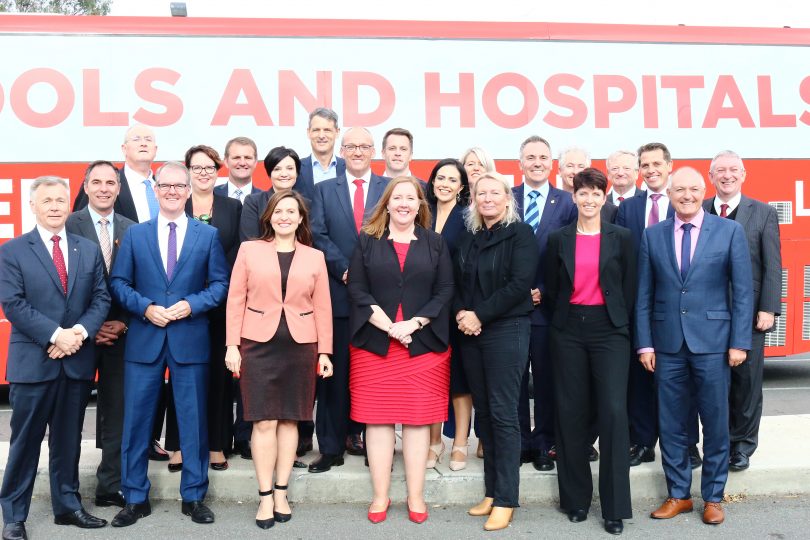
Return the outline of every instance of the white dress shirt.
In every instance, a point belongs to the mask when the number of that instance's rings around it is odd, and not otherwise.
[[[349,200],[354,210],[354,198],[357,187],[354,183],[354,180],[359,178],[365,181],[363,185],[363,194],[364,210],[366,205],[370,183],[371,171],[370,168],[364,175],[359,177],[353,176],[347,171],[346,175],[349,192]]]
[[[151,216],[149,207],[146,196],[145,187],[143,182],[146,178],[127,165],[124,165],[124,172],[133,200],[136,210],[138,222],[141,223],[151,220]],[[149,179],[152,190],[155,182],[150,169]]]
[[[188,227],[188,216],[184,211],[179,217],[173,220],[168,219],[161,214],[159,214],[157,219],[159,248],[164,269],[168,272],[167,264],[168,246],[169,233],[170,231],[169,224],[172,220],[177,226],[176,231],[177,256],[179,260],[182,249],[185,234]]]
[[[243,203],[245,198],[252,193],[252,188],[253,186],[252,181],[244,186],[240,187],[234,185],[229,179],[226,184],[227,186],[228,198],[238,198]],[[235,195],[236,190],[241,190],[241,197],[236,197]]]
[[[741,201],[741,193],[738,193],[728,201],[724,202],[719,197],[715,196],[714,201],[714,208],[716,212],[716,215],[720,216],[721,212],[721,204],[728,204],[727,215],[731,214],[739,205]]]
[[[661,196],[657,202],[659,211],[659,222],[663,221],[667,218],[667,214],[669,206],[669,200],[666,193],[666,189],[662,189]],[[645,229],[649,221],[649,217],[652,207],[653,202],[651,195],[656,193],[649,189],[647,196],[645,206],[644,223]]]
[[[54,233],[37,224],[36,228],[51,258],[53,258],[53,250],[54,244],[52,240]],[[69,252],[66,229],[63,227],[57,234],[60,238],[59,246],[63,254],[66,272],[69,267],[68,263],[69,259]],[[55,343],[59,333],[64,329],[60,326],[53,333],[49,340],[50,343]],[[77,324],[72,327],[81,330],[84,339],[88,338],[88,333],[82,324]]]
[[[611,202],[616,205],[620,205],[622,201],[618,201],[618,197],[621,196],[625,200],[626,200],[635,196],[638,190],[634,184],[626,193],[620,195],[613,189],[609,190],[608,197]]]
[[[537,197],[536,202],[539,211],[538,218],[538,224],[542,218],[545,205],[548,198],[549,190],[549,181],[544,181],[540,187],[534,188],[525,182],[525,177],[524,179],[524,189],[523,212],[522,219],[525,219],[526,212],[531,201],[529,194],[531,191],[535,191],[539,192],[539,196]]]

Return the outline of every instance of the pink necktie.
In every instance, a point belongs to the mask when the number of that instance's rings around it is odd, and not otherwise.
[[[648,219],[648,227],[659,223],[660,219],[659,213],[658,200],[663,196],[660,194],[651,194],[650,197],[652,201],[651,210]]]

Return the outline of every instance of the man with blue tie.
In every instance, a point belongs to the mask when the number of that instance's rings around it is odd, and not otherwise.
[[[525,222],[533,227],[540,254],[535,280],[535,285],[531,292],[534,308],[531,317],[531,331],[528,360],[522,383],[519,405],[521,436],[521,462],[531,462],[538,471],[554,470],[554,460],[548,455],[554,444],[554,424],[553,393],[548,333],[551,316],[550,310],[542,301],[545,288],[545,265],[544,260],[549,233],[570,223],[577,218],[577,209],[570,194],[551,186],[548,181],[553,162],[550,146],[547,140],[535,135],[527,138],[520,146],[520,166],[524,180],[522,184],[513,188],[518,212]],[[530,397],[534,399],[534,429],[531,428],[531,417],[529,409]],[[533,380],[533,396],[529,396],[528,385],[530,369]]]
[[[247,137],[240,136],[229,140],[226,144],[224,152],[224,162],[228,170],[228,179],[226,183],[214,187],[214,193],[221,196],[225,196],[236,199],[243,203],[246,197],[252,193],[263,191],[253,186],[252,177],[257,165],[257,147],[255,142]]]
[[[669,201],[667,189],[668,180],[673,168],[671,153],[663,143],[651,142],[640,147],[637,153],[640,171],[647,190],[637,190],[634,196],[621,202],[616,218],[615,224],[629,228],[637,251],[640,246],[643,232],[647,228],[673,216],[673,210]],[[657,402],[654,380],[652,374],[641,367],[633,352],[628,383],[628,411],[630,423],[630,467],[637,466],[643,462],[651,462],[655,460],[655,448],[658,438]],[[702,462],[696,446],[698,439],[696,411],[693,406],[691,415],[694,420],[694,428],[690,429],[690,461],[692,468],[698,468]]]
[[[212,523],[215,515],[202,503],[208,488],[208,440],[206,419],[209,348],[207,312],[225,300],[228,284],[228,266],[215,228],[188,218],[183,209],[190,194],[190,174],[181,162],[166,162],[156,173],[155,192],[160,204],[160,212],[156,219],[130,227],[126,232],[112,271],[110,287],[114,297],[132,315],[125,350],[125,406],[122,445],[122,490],[127,504],[114,518],[112,525],[118,527],[129,526],[150,513],[147,451],[150,441],[150,432],[166,367],[171,371],[174,398],[177,405],[181,452],[184,458],[180,487],[182,499],[181,511],[198,523]]]
[[[696,402],[703,428],[704,457],[701,478],[701,492],[704,503],[703,521],[708,524],[721,524],[725,516],[721,504],[728,474],[729,454],[729,397],[730,369],[743,363],[751,346],[753,299],[751,263],[745,231],[739,223],[704,212],[705,180],[695,169],[684,167],[671,176],[667,192],[675,212],[674,216],[644,230],[639,255],[639,280],[635,319],[635,345],[643,368],[654,375],[658,391],[658,414],[662,460],[669,497],[651,516],[656,519],[668,519],[692,510],[688,424],[690,400]]]
[[[110,307],[110,299],[105,282],[102,255],[97,246],[88,240],[66,232],[65,223],[69,213],[68,183],[60,178],[46,176],[35,179],[30,188],[30,206],[37,223],[35,229],[0,246],[0,305],[11,326],[6,378],[9,382],[9,401],[12,409],[10,443],[0,496],[4,525],[2,535],[3,540],[22,540],[27,539],[26,526],[43,438],[48,428],[51,501],[56,524],[92,528],[104,527],[108,522],[88,514],[83,508],[79,491],[79,463],[82,426],[95,372],[95,336],[101,327]]]
[[[371,132],[364,128],[349,128],[342,138],[341,152],[346,162],[346,174],[316,184],[311,211],[313,241],[316,248],[324,252],[328,270],[333,316],[333,377],[317,380],[316,434],[321,455],[309,465],[309,471],[313,473],[325,472],[344,463],[343,455],[346,447],[346,438],[349,427],[349,345],[350,341],[349,318],[350,305],[346,285],[349,261],[357,244],[363,222],[372,212],[389,180],[371,173],[371,161],[376,153]]]

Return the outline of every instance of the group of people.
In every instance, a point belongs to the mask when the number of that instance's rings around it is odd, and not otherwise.
[[[44,428],[50,429],[52,504],[57,523],[95,529],[108,523],[86,512],[78,494],[78,460],[84,412],[98,366],[98,441],[103,456],[97,472],[96,506],[121,506],[111,525],[125,527],[150,514],[148,459],[167,459],[169,471],[181,471],[182,512],[199,524],[216,520],[205,502],[209,470],[226,470],[231,451],[253,459],[260,498],[255,524],[263,530],[293,517],[286,493],[292,471],[317,440],[320,454],[307,468],[317,474],[343,464],[345,452],[366,455],[373,491],[367,518],[375,524],[386,520],[397,424],[401,424],[409,520],[420,524],[429,518],[424,496],[425,471],[444,458],[442,432],[451,439],[450,470],[466,467],[470,429],[476,430],[484,463],[484,497],[468,514],[486,517],[485,530],[507,528],[519,503],[520,465],[529,462],[543,472],[557,467],[561,506],[573,523],[587,519],[593,493],[589,462],[600,458],[599,490],[605,530],[620,535],[631,511],[629,467],[654,460],[659,441],[669,497],[651,516],[668,519],[691,509],[691,469],[702,464],[703,521],[723,522],[722,498],[728,470],[745,470],[758,443],[764,338],[780,311],[781,263],[776,211],[741,194],[746,171],[739,156],[728,150],[715,156],[708,173],[718,195],[705,201],[705,180],[688,166],[675,171],[667,146],[657,142],[607,157],[607,174],[592,167],[586,150],[570,147],[559,154],[560,190],[549,183],[553,160],[549,141],[535,135],[525,139],[518,150],[523,182],[514,187],[481,147],[438,162],[425,183],[410,174],[413,134],[397,127],[383,137],[384,177],[371,172],[375,140],[365,127],[340,131],[336,112],[321,107],[311,112],[307,129],[313,153],[302,160],[290,147],[274,147],[263,161],[273,187],[265,192],[252,185],[258,147],[245,136],[229,140],[222,159],[215,149],[201,144],[152,171],[157,145],[153,130],[135,125],[125,134],[122,170],[105,160],[90,163],[71,215],[66,181],[42,176],[30,186],[36,229],[0,246],[0,303],[12,326],[7,375],[13,412],[11,448],[0,495],[5,539],[23,539]],[[703,458],[696,449],[698,417],[704,428]],[[221,167],[228,166],[228,182],[215,186]],[[166,415],[166,452],[157,444]]]

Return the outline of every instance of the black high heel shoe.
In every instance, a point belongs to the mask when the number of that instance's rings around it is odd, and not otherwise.
[[[261,520],[257,518],[255,521],[257,526],[262,529],[268,529],[272,527],[275,523],[275,518],[276,512],[274,512],[274,516],[275,517]],[[267,491],[258,491],[260,497],[270,496],[274,493],[272,489]]]
[[[278,512],[274,510],[273,514],[276,522],[283,523],[290,521],[292,517],[292,513],[285,514]],[[288,489],[288,485],[281,485],[275,484],[274,486],[275,490],[282,490],[286,491]]]

